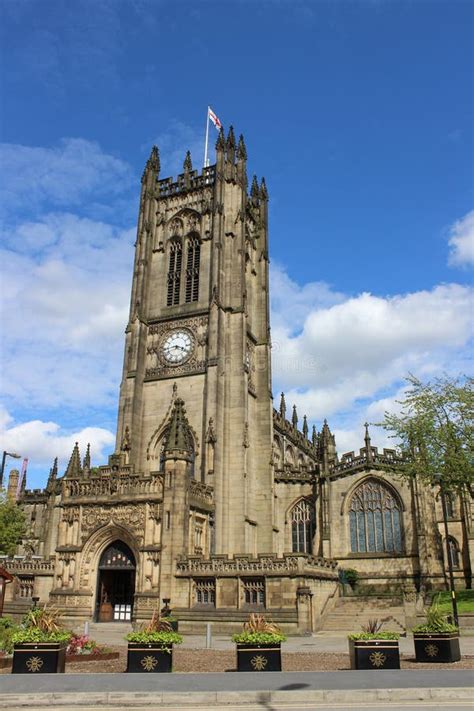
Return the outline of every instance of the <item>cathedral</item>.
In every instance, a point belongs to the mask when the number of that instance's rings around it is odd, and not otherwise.
[[[338,455],[334,436],[325,420],[319,433],[281,396],[275,404],[272,397],[269,268],[268,193],[264,179],[247,181],[245,142],[230,129],[226,137],[222,129],[216,143],[216,164],[195,171],[188,151],[178,178],[160,178],[159,150],[153,147],[142,177],[129,318],[126,331],[115,450],[106,465],[98,465],[76,444],[65,472],[61,476],[55,461],[44,490],[18,489],[18,471],[10,471],[8,490],[27,514],[27,533],[13,559],[0,561],[16,578],[7,588],[5,612],[18,613],[30,606],[33,598],[56,605],[73,621],[147,620],[162,605],[172,609],[184,630],[200,630],[207,621],[229,629],[246,619],[250,611],[262,611],[289,632],[314,632],[336,603],[348,568],[357,571],[360,589],[394,591],[445,588],[448,548],[458,587],[471,586],[472,504],[456,496],[448,499],[449,541],[445,542],[441,506],[434,491],[397,475],[401,461],[396,451],[373,446],[367,425],[361,436],[361,450]]]

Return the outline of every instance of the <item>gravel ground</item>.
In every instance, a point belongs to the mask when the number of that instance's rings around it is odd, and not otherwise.
[[[198,672],[196,673],[235,671],[236,665],[236,653],[231,651],[198,649],[194,650],[176,648],[173,654],[173,672]],[[304,652],[282,652],[282,665],[283,671],[341,671],[350,669],[348,654]],[[123,647],[110,647],[111,651],[120,651],[120,659],[105,661],[93,661],[68,663],[66,667],[66,673],[114,673],[125,672],[127,648]],[[413,656],[407,655],[402,655],[400,668],[417,670],[428,669],[474,669],[474,656],[464,656],[460,662],[449,664],[426,664],[416,663]],[[5,673],[10,673],[10,668],[0,670],[0,674]]]

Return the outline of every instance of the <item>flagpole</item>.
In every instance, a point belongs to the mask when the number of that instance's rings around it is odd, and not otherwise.
[[[204,162],[204,167],[208,167],[208,144],[209,122],[209,107],[210,109],[209,105],[207,109],[206,131],[205,141]]]

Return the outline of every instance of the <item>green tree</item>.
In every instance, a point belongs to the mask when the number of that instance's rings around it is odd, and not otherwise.
[[[418,477],[428,483],[435,484],[441,478],[445,490],[461,490],[467,487],[473,495],[474,469],[474,379],[466,377],[460,378],[443,377],[427,383],[423,383],[412,375],[406,379],[410,386],[403,400],[397,402],[403,406],[399,415],[386,412],[381,426],[400,442],[400,448],[406,459],[402,472],[409,477]]]
[[[22,538],[26,530],[25,515],[15,501],[8,497],[4,491],[0,491],[0,553],[10,555],[14,554],[18,540]]]

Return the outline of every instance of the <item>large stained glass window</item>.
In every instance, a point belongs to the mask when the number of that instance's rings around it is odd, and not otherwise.
[[[401,507],[399,501],[389,487],[375,479],[369,479],[360,485],[353,493],[349,509],[351,546],[352,552],[364,553],[369,552],[401,553],[403,549],[402,538]]]
[[[314,504],[306,499],[302,499],[296,503],[291,512],[292,532],[292,551],[297,552],[312,553],[312,544],[316,526],[315,517],[315,509]]]

